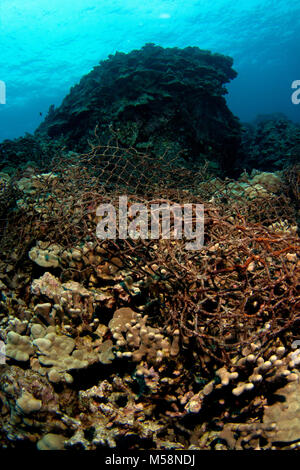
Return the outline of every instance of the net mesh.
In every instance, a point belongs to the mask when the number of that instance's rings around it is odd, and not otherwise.
[[[9,262],[17,270],[28,258],[28,252],[38,240],[46,246],[59,245],[61,250],[74,249],[81,251],[83,260],[87,244],[97,256],[89,258],[88,262],[62,263],[58,274],[64,279],[74,279],[87,284],[92,275],[98,287],[120,275],[138,285],[143,293],[142,300],[152,315],[152,321],[180,331],[183,344],[187,338],[195,347],[222,362],[230,361],[237,349],[250,342],[260,341],[262,346],[275,336],[282,335],[298,324],[300,317],[299,252],[300,248],[296,222],[299,187],[299,167],[295,166],[286,172],[280,191],[275,194],[250,181],[246,174],[240,182],[211,177],[207,164],[200,168],[186,166],[180,156],[169,160],[168,155],[157,157],[131,149],[123,149],[117,145],[96,145],[85,155],[69,154],[63,157],[56,156],[46,168],[26,175],[16,209],[1,223],[2,272]],[[101,240],[97,237],[96,228],[99,221],[96,211],[100,204],[111,203],[118,210],[119,197],[125,195],[128,200],[128,208],[135,203],[142,203],[148,208],[155,203],[177,204],[183,208],[184,204],[204,204],[204,247],[195,251],[186,249],[186,239],[153,239],[134,238]],[[15,179],[16,190],[20,191],[20,174]],[[103,280],[105,270],[111,275]],[[198,222],[192,212],[193,223]],[[172,219],[170,231],[176,222]]]

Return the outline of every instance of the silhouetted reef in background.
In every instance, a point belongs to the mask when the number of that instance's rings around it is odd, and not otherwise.
[[[275,114],[259,115],[253,123],[244,125],[244,130],[242,142],[242,154],[240,166],[250,170],[254,168],[263,171],[274,171],[283,169],[286,165],[292,165],[300,161],[300,128],[299,124],[294,123],[281,113],[273,113]]]

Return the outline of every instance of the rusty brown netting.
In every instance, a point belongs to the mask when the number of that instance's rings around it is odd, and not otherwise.
[[[28,187],[18,202],[18,207],[2,227],[1,249],[3,258],[20,265],[38,240],[50,245],[57,244],[64,250],[71,249],[82,250],[82,260],[85,256],[86,243],[97,256],[89,258],[89,262],[80,261],[60,265],[60,274],[64,279],[71,278],[87,284],[93,279],[94,288],[103,285],[103,269],[111,266],[109,282],[113,282],[113,276],[122,273],[133,283],[138,283],[143,293],[143,301],[150,307],[155,304],[160,316],[153,316],[153,320],[173,329],[180,328],[183,344],[188,342],[221,362],[226,362],[237,349],[250,342],[265,344],[272,338],[293,330],[300,320],[300,263],[299,259],[300,247],[296,222],[297,210],[289,197],[289,190],[297,196],[297,173],[289,172],[281,190],[278,194],[262,190],[245,178],[240,182],[210,177],[208,167],[187,167],[180,157],[169,159],[167,154],[159,158],[133,149],[123,149],[115,145],[95,146],[85,155],[70,154],[53,160],[51,165],[43,173],[31,174],[23,184]],[[96,210],[101,203],[110,203],[117,207],[119,195],[127,195],[128,206],[140,201],[148,207],[154,203],[204,204],[204,247],[195,251],[186,250],[186,239],[164,239],[156,240],[137,238],[102,240],[96,236],[97,217]],[[292,187],[287,191],[289,182]]]

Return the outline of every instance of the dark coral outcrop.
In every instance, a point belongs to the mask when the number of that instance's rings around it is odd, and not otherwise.
[[[274,171],[281,170],[286,167],[300,162],[300,125],[289,120],[284,114],[278,113],[264,115],[259,115],[253,123],[249,124],[245,124],[242,142],[242,151],[244,155],[241,159],[240,163],[240,167],[248,170],[255,169],[263,171]]]
[[[22,170],[27,167],[43,167],[43,165],[47,165],[56,153],[64,144],[58,140],[54,140],[46,137],[34,136],[27,132],[24,136],[11,140],[7,139],[0,143],[0,170],[8,174],[13,174],[16,168],[22,168]]]
[[[240,141],[240,123],[229,110],[223,95],[228,93],[224,85],[238,75],[232,68],[233,60],[229,57],[201,50],[197,47],[177,48],[164,48],[147,43],[142,49],[133,51],[127,54],[118,52],[102,62],[81,79],[80,83],[72,88],[58,108],[51,107],[45,120],[36,131],[36,135],[45,135],[55,139],[64,137],[69,148],[73,150],[84,151],[93,135],[96,126],[101,143],[105,143],[113,134],[122,146],[133,147],[142,150],[146,148],[156,154],[162,154],[167,148],[170,155],[182,152],[189,159],[196,161],[210,160],[213,166],[225,170],[231,168],[235,161]]]

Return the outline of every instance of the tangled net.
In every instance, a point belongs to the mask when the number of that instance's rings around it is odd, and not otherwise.
[[[180,329],[182,344],[190,350],[197,350],[222,363],[229,363],[235,354],[247,344],[259,341],[263,350],[273,338],[291,336],[300,319],[299,258],[300,245],[296,224],[297,208],[291,202],[299,197],[299,168],[295,167],[288,172],[279,195],[264,190],[248,181],[236,182],[211,177],[207,166],[199,169],[187,167],[180,158],[170,159],[165,155],[159,158],[131,149],[122,149],[117,145],[94,145],[89,153],[84,155],[73,154],[53,159],[52,163],[41,171],[28,176],[26,196],[18,200],[18,208],[2,225],[2,244],[3,261],[21,265],[36,241],[40,240],[49,245],[58,244],[64,249],[84,250],[86,243],[102,256],[86,265],[80,262],[72,266],[60,266],[60,276],[66,279],[75,279],[86,283],[93,276],[95,288],[104,282],[99,275],[99,266],[113,266],[112,273],[124,270],[130,274],[132,284],[138,282],[143,292],[141,303],[145,304],[152,317],[152,321],[172,330]],[[97,216],[96,209],[102,202],[117,205],[119,195],[127,195],[129,205],[140,201],[148,207],[155,202],[177,203],[182,207],[184,203],[204,204],[204,246],[201,250],[191,251],[185,249],[186,240],[162,239],[158,240],[132,239],[99,240],[96,235]]]

